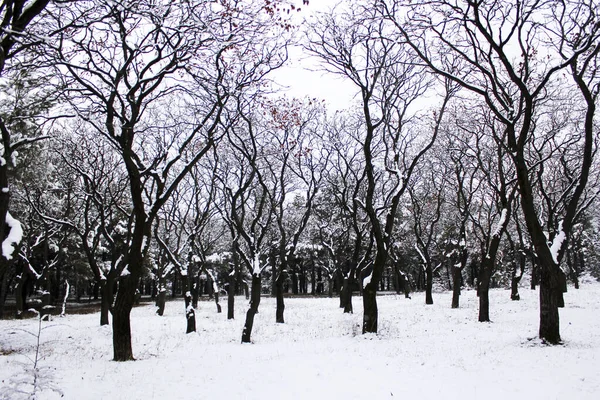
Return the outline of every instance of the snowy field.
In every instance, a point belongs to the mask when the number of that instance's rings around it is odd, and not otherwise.
[[[182,301],[168,302],[164,317],[157,317],[152,306],[136,307],[132,313],[133,345],[136,362],[118,363],[112,361],[111,332],[110,327],[99,327],[99,315],[69,315],[42,325],[36,396],[21,392],[31,392],[34,376],[31,371],[37,339],[26,332],[37,333],[37,320],[0,321],[0,398],[79,399],[387,399],[395,398],[442,399],[600,399],[600,317],[597,310],[600,297],[600,284],[586,284],[579,291],[571,288],[566,295],[567,308],[561,310],[561,334],[565,345],[552,347],[543,345],[536,339],[538,307],[537,292],[523,288],[520,302],[510,302],[508,290],[491,291],[491,323],[477,323],[477,297],[474,291],[463,291],[460,309],[450,310],[451,293],[434,293],[434,306],[425,306],[423,293],[414,293],[412,300],[393,295],[379,297],[380,331],[379,335],[360,335],[362,302],[360,298],[353,298],[356,315],[344,315],[338,307],[339,299],[286,298],[286,324],[275,324],[275,299],[263,298],[255,323],[252,345],[240,345],[240,339],[247,302],[242,298],[236,298],[237,318],[231,322],[226,319],[226,301],[223,313],[217,314],[213,302],[201,302],[197,314],[198,333],[186,335]]]

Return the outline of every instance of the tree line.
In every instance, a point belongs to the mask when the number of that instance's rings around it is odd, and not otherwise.
[[[363,305],[363,333],[378,332],[377,292],[423,290],[426,304],[434,304],[434,285],[454,291],[451,307],[459,307],[461,287],[475,288],[479,297],[479,321],[490,321],[489,288],[508,286],[515,301],[523,275],[540,291],[540,338],[551,344],[560,343],[559,312],[569,280],[577,287],[582,274],[597,274],[597,118],[599,32],[598,3],[573,0],[502,2],[455,0],[419,2],[382,0],[341,3],[329,12],[317,13],[302,24],[296,22],[303,4],[264,0],[176,1],[6,1],[2,3],[0,127],[3,153],[0,162],[0,227],[3,240],[0,267],[0,314],[8,295],[15,296],[17,317],[22,316],[28,296],[37,290],[46,306],[70,294],[78,299],[85,291],[101,300],[100,324],[109,324],[112,315],[114,360],[132,360],[130,311],[141,294],[155,297],[161,316],[168,290],[184,297],[187,333],[196,330],[195,310],[201,293],[213,295],[220,313],[219,294],[226,294],[228,318],[235,318],[235,295],[244,292],[250,297],[241,341],[249,343],[262,292],[277,298],[276,323],[284,322],[286,294],[338,294],[343,312],[353,312],[352,295],[359,291]],[[321,99],[285,97],[271,82],[270,73],[286,64],[289,46],[300,46],[322,69],[352,82],[358,95],[346,110],[332,112]]]

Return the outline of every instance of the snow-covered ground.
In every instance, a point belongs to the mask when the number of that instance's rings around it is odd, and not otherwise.
[[[223,313],[217,314],[213,302],[201,302],[197,314],[198,333],[186,335],[183,301],[168,302],[164,317],[156,316],[152,306],[139,307],[132,311],[133,347],[137,361],[122,363],[112,362],[111,331],[109,327],[100,327],[98,315],[68,315],[43,324],[36,398],[101,399],[378,399],[405,398],[432,399],[598,399],[600,395],[600,318],[597,310],[600,284],[585,284],[580,290],[570,289],[566,296],[567,308],[561,310],[561,334],[565,343],[561,346],[544,346],[536,338],[538,315],[537,292],[521,289],[522,301],[512,302],[508,291],[496,290],[491,293],[491,323],[477,323],[477,297],[474,291],[463,291],[460,309],[451,310],[451,293],[434,294],[434,306],[425,306],[423,293],[414,293],[412,300],[393,295],[379,297],[380,329],[379,335],[360,335],[361,298],[354,298],[355,315],[344,315],[338,307],[339,299],[286,298],[286,324],[275,324],[274,299],[263,298],[255,323],[252,345],[241,345],[240,340],[247,301],[236,297],[237,319],[226,320],[226,302]],[[0,321],[0,399],[30,398],[18,391],[32,392],[33,375],[31,368],[36,348],[36,336],[37,320]]]

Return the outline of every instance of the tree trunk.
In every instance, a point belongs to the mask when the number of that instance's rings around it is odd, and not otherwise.
[[[8,263],[0,255],[1,260],[0,261],[0,319],[4,318],[4,310],[6,298],[7,297],[10,278],[10,273]]]
[[[114,361],[125,361],[134,360],[132,349],[131,340],[130,313],[135,300],[135,292],[137,287],[138,277],[131,274],[120,278],[119,287],[118,292],[113,310],[113,339]]]
[[[100,324],[101,326],[109,324],[109,314],[113,299],[113,295],[112,290],[113,284],[112,280],[101,280],[100,284],[101,300]]]
[[[453,288],[453,292],[451,308],[459,308],[459,301],[461,289],[462,268],[460,267],[452,266],[452,274]]]
[[[573,281],[575,289],[579,289],[579,279],[580,271],[579,267],[580,265],[580,261],[579,263],[580,258],[583,259],[583,254],[580,254],[577,250],[573,252],[572,263],[570,261],[571,266],[570,271],[571,269],[571,278]],[[567,252],[568,255],[571,252]],[[571,258],[570,256],[569,259]]]
[[[241,340],[242,343],[251,343],[251,335],[255,316],[258,311],[261,295],[261,279],[260,275],[253,274],[252,278],[251,297],[250,306],[247,312]]]
[[[446,269],[446,274],[447,284],[448,290],[453,290],[452,280],[451,275],[452,275],[450,272],[451,266],[447,266]]]
[[[187,323],[186,330],[186,334],[191,333],[196,331],[196,326],[195,311],[192,305],[192,297],[191,292],[186,290],[185,295],[185,301],[186,319]]]
[[[346,297],[347,283],[347,279],[344,275],[344,277],[342,280],[342,284],[341,289],[339,292],[339,300],[340,300],[339,304],[339,308],[344,308],[345,306]]]
[[[520,295],[518,290],[519,284],[521,280],[524,273],[525,265],[526,261],[525,256],[521,251],[519,251],[518,259],[518,263],[519,264],[515,263],[515,267],[513,271],[513,275],[511,281],[511,300],[516,301],[520,300]],[[517,276],[517,264],[519,269],[519,273]]]
[[[234,313],[235,295],[236,275],[235,270],[229,273],[229,283],[227,292],[228,298],[228,308],[227,319],[234,319]]]
[[[100,295],[99,293],[100,291],[100,286],[98,282],[96,281],[94,284],[92,292],[93,300],[98,300]],[[76,291],[76,296],[78,299],[79,302],[79,291],[80,293],[79,286],[79,279],[77,276],[76,284],[76,288],[75,293]]]
[[[493,262],[491,257],[485,257],[480,268],[477,291],[477,294],[479,298],[479,311],[478,322],[490,322],[489,311],[489,292],[491,276],[493,271]]]
[[[313,297],[316,293],[316,283],[315,264],[314,259],[311,259],[311,276],[310,274],[311,282],[311,295],[313,295]]]
[[[551,269],[543,265],[541,269],[540,292],[540,318],[539,337],[546,342],[553,344],[558,344],[561,340],[559,329],[559,297],[562,297],[562,292],[559,296],[556,280],[551,274]]]
[[[538,262],[537,258],[533,255],[531,257],[531,265],[532,263],[531,272],[531,277],[530,286],[531,290],[536,290],[536,286],[538,281],[538,273],[539,271]]]
[[[411,287],[410,282],[408,278],[409,277],[404,274],[400,274],[399,272],[399,278],[404,292],[405,298],[410,299],[411,299],[410,292]]]
[[[428,305],[432,305],[433,303],[432,291],[433,281],[433,273],[432,269],[429,265],[425,270],[426,280],[425,290],[426,294],[426,304]]]
[[[363,322],[363,328],[362,333],[377,333],[378,327],[378,311],[376,297],[376,287],[373,283],[369,283],[363,290],[363,305],[364,309]]]
[[[198,307],[199,293],[199,276],[197,275],[193,277],[191,290],[192,300],[192,307],[195,309],[199,308]]]
[[[322,272],[320,268],[317,271],[317,291],[316,289],[317,294],[322,294],[324,290],[323,286],[324,286],[322,278]]]
[[[283,271],[280,270],[276,280],[275,291],[276,289],[276,323],[284,323],[284,313],[285,307],[283,293]]]
[[[217,313],[221,313],[222,311],[221,307],[219,303],[219,294],[218,289],[216,292],[215,290],[214,297],[217,310]]]
[[[4,314],[4,308],[8,290],[8,285],[10,277],[10,261],[0,255],[0,318],[2,318]],[[8,225],[6,223],[6,217],[8,212],[10,197],[10,190],[2,190],[0,193],[0,240],[4,241],[9,233]],[[8,172],[9,164],[6,162],[0,164],[0,188],[9,188],[8,179]],[[9,152],[5,147],[2,156],[4,160],[8,160]],[[4,53],[0,58],[1,63],[0,68],[1,72],[3,69]],[[10,140],[10,137],[6,137],[2,133],[2,139]],[[0,119],[0,123],[4,129],[4,121]]]
[[[193,298],[191,288],[193,285],[193,278],[189,274],[190,270],[188,268],[188,275],[181,275],[181,282],[183,286],[184,298],[185,309],[186,317],[186,334],[196,331],[196,326],[195,311],[193,305]],[[217,298],[217,307],[218,305],[218,296]]]
[[[342,293],[343,300],[344,306],[344,313],[353,313],[352,296],[351,280],[349,276],[345,276],[344,279]]]
[[[513,276],[511,280],[511,300],[515,301],[519,301],[520,299],[520,295],[518,291],[518,286],[521,279],[521,277],[519,276]]]
[[[26,296],[25,285],[28,278],[26,272],[22,271],[15,288],[15,296],[16,302],[15,319],[23,319],[23,313],[25,309],[26,305]]]
[[[167,290],[165,288],[161,287],[158,294],[156,304],[157,308],[156,312],[159,316],[163,316],[165,307]]]

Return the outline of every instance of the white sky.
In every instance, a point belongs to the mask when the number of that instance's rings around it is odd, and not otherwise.
[[[282,92],[291,97],[303,97],[308,96],[325,100],[330,111],[347,108],[357,93],[357,88],[350,82],[340,76],[320,71],[317,60],[313,58],[308,58],[300,47],[289,48],[289,59],[287,65],[274,72],[271,78],[279,85],[283,86]],[[326,11],[337,4],[341,0],[310,0],[309,6],[303,6],[301,13],[303,18],[310,19],[315,12]]]

